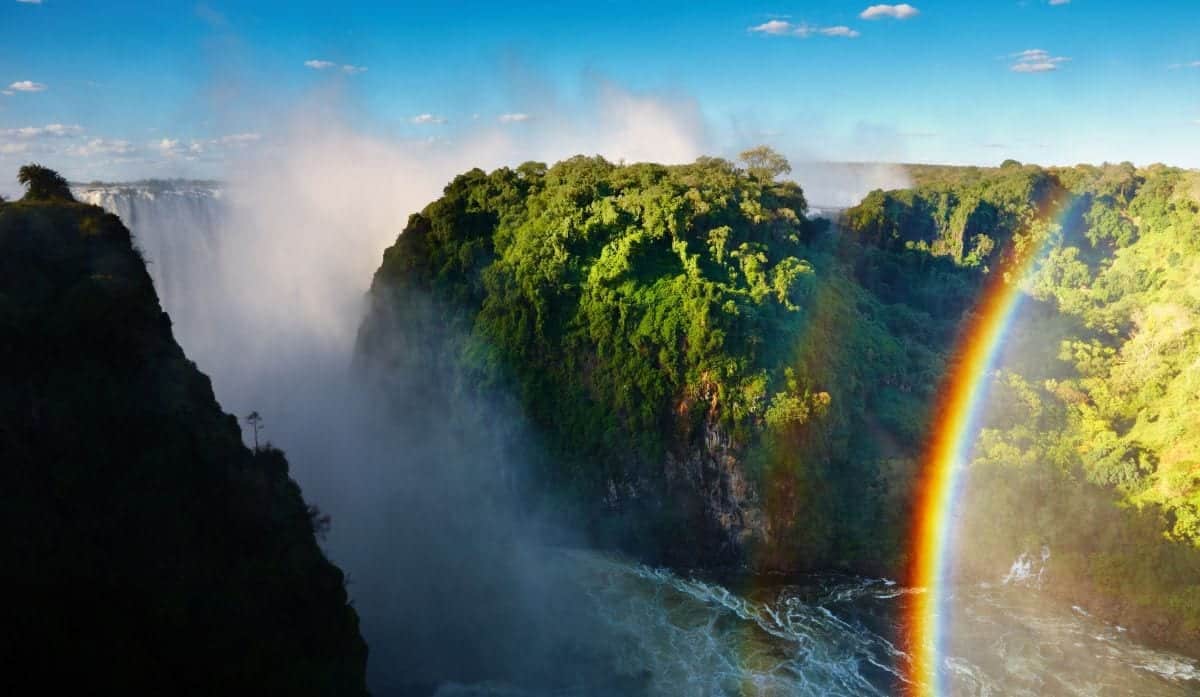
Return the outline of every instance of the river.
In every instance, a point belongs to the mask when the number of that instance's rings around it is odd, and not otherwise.
[[[579,600],[593,613],[604,637],[594,648],[606,653],[617,673],[628,677],[624,693],[679,697],[685,695],[836,696],[904,694],[908,657],[895,640],[914,591],[888,580],[826,575],[808,576],[790,583],[762,582],[740,595],[722,586],[592,552],[562,551],[556,556],[563,583],[576,584]],[[1196,661],[1136,644],[1124,629],[1093,619],[1084,608],[1059,606],[1035,590],[1020,585],[1001,583],[960,588],[952,595],[956,613],[950,650],[942,662],[951,695],[1108,696],[1169,697],[1200,694],[1200,672]],[[588,683],[541,692],[501,683],[465,684],[449,683],[436,692],[441,695],[597,694],[620,688]]]

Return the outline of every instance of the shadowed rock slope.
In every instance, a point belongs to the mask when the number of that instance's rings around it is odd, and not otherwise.
[[[339,569],[327,560],[316,542],[320,517],[303,499],[282,452],[268,448],[254,452],[243,445],[235,417],[221,411],[209,382],[175,342],[141,257],[121,221],[97,207],[77,204],[64,192],[39,194],[32,185],[24,201],[0,205],[0,489],[4,548],[0,576],[7,591],[0,617],[0,651],[8,666],[0,680],[0,692],[34,683],[51,693],[67,679],[84,680],[94,693],[365,695],[366,648]]]

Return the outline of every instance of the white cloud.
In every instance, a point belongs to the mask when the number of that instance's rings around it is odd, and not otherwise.
[[[873,5],[868,7],[859,14],[860,18],[867,20],[874,20],[888,18],[903,20],[917,16],[921,12],[915,7],[906,3],[892,5],[886,4],[881,4]]]
[[[1052,6],[1057,6],[1069,4],[1071,0],[1049,0],[1049,4]]]
[[[750,28],[749,31],[773,35],[783,35],[791,33],[792,27],[791,23],[786,21],[778,20],[773,19],[759,25]]]
[[[28,80],[14,82],[8,86],[10,90],[25,92],[38,92],[46,90],[47,86],[43,83],[39,83]]]
[[[1056,71],[1058,67],[1056,63],[1048,62],[1018,62],[1011,66],[1012,72],[1021,73],[1039,73]]]
[[[53,136],[67,136],[82,134],[83,128],[78,125],[67,125],[55,123],[46,125],[42,129],[42,133]]]
[[[165,157],[187,156],[188,160],[214,149],[231,148],[240,148],[261,140],[261,135],[253,132],[244,132],[203,140],[192,140],[186,145],[179,139],[166,138],[150,143],[151,147]]]
[[[11,96],[15,94],[14,90],[9,90],[5,89],[7,90],[0,90],[0,94],[7,96]]]
[[[17,0],[18,3],[39,5],[42,4],[42,0]]]
[[[109,140],[102,138],[94,138],[83,144],[69,148],[65,152],[69,155],[80,157],[91,157],[97,155],[124,155],[133,153],[136,148],[127,140]]]
[[[87,135],[86,129],[78,125],[54,123],[45,125],[0,129],[0,156],[36,157],[51,161],[59,158],[75,160],[71,165],[62,165],[76,173],[91,171],[95,177],[111,178],[114,167],[142,167],[134,176],[146,176],[146,167],[174,167],[176,172],[186,171],[178,168],[191,161],[219,162],[222,158],[231,157],[262,139],[260,134],[252,132],[234,133],[208,139],[189,139],[176,136],[155,136],[152,140],[136,141]]]
[[[214,141],[209,141],[214,144],[223,145],[246,145],[261,140],[261,134],[253,132],[245,132],[234,134],[226,135],[219,138]]]
[[[84,129],[77,125],[68,125],[55,123],[42,126],[30,126],[6,129],[0,129],[0,155],[11,155],[23,153],[42,155],[52,155],[57,152],[61,152],[60,147],[55,141],[61,142],[65,139],[70,143],[69,139],[82,133]]]
[[[304,62],[304,65],[308,68],[321,71],[333,68],[340,68],[341,72],[352,75],[362,73],[368,70],[366,67],[349,64],[340,65],[336,62],[319,59],[312,59]]]
[[[53,137],[62,137],[78,135],[83,132],[83,128],[77,125],[67,125],[55,123],[42,126],[31,126],[9,129],[4,131],[0,131],[0,134],[14,137],[27,138],[34,138],[46,136]]]
[[[512,123],[523,122],[531,120],[532,116],[526,113],[505,113],[498,116],[498,121],[502,123]]]
[[[860,36],[860,32],[843,25],[828,27],[818,30],[821,35],[835,37],[856,38]]]
[[[805,23],[794,24],[783,20],[774,19],[756,26],[750,27],[747,31],[775,36],[793,36],[801,38],[807,38],[814,35],[819,35],[831,37],[856,38],[860,36],[860,32],[844,25],[825,27],[816,26]]]
[[[1195,69],[1200,68],[1200,60],[1172,64],[1167,67],[1170,69],[1175,69],[1188,68]]]
[[[195,140],[189,145],[185,145],[178,139],[164,138],[158,141],[152,142],[148,145],[152,151],[156,151],[159,155],[168,160],[172,160],[181,157],[187,160],[191,160],[195,159],[197,155],[203,152],[203,148]]]
[[[1049,53],[1043,49],[1029,49],[1013,54],[1009,57],[1013,57],[1019,60],[1040,60],[1048,57]]]
[[[429,113],[422,113],[411,118],[410,122],[414,124],[442,124],[446,123],[446,118]]]
[[[1009,56],[1015,58],[1015,62],[1010,66],[1010,70],[1017,73],[1042,73],[1056,71],[1061,63],[1067,62],[1071,58],[1059,56],[1052,56],[1048,51],[1041,49],[1028,49]]]

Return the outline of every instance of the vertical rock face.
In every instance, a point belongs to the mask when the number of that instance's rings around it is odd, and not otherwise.
[[[120,219],[96,207],[62,199],[0,204],[0,485],[3,552],[0,580],[8,595],[0,614],[0,650],[8,666],[0,679],[0,691],[16,695],[32,684],[45,693],[56,693],[68,676],[86,681],[91,692],[137,694],[365,694],[366,651],[341,571],[325,558],[315,539],[321,528],[320,513],[306,505],[280,451],[245,448],[235,417],[221,411],[209,383],[175,341],[144,264]]]
[[[702,512],[696,522],[709,531],[702,537],[710,542],[699,549],[707,550],[709,563],[741,563],[769,539],[757,488],[747,477],[741,450],[734,445],[728,433],[715,422],[708,420],[703,427],[703,441],[690,448],[681,448],[667,453],[664,464],[668,497],[676,501],[695,501]]]

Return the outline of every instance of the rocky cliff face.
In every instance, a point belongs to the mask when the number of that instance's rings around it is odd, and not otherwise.
[[[209,382],[177,345],[143,262],[120,219],[96,207],[60,198],[0,204],[0,483],[4,557],[0,573],[8,597],[0,614],[0,651],[8,665],[0,681],[12,695],[34,686],[51,693],[84,675],[90,692],[135,694],[365,694],[366,651],[341,571],[325,558],[315,539],[322,525],[319,512],[306,505],[281,451],[245,448],[235,416],[221,412]]]
[[[733,443],[728,433],[717,423],[706,421],[702,434],[702,444],[668,453],[664,461],[667,499],[681,502],[692,501],[701,510],[696,523],[710,531],[709,545],[713,559],[734,562],[746,559],[753,551],[770,543],[770,537],[757,486],[748,478],[743,460],[744,451]]]

